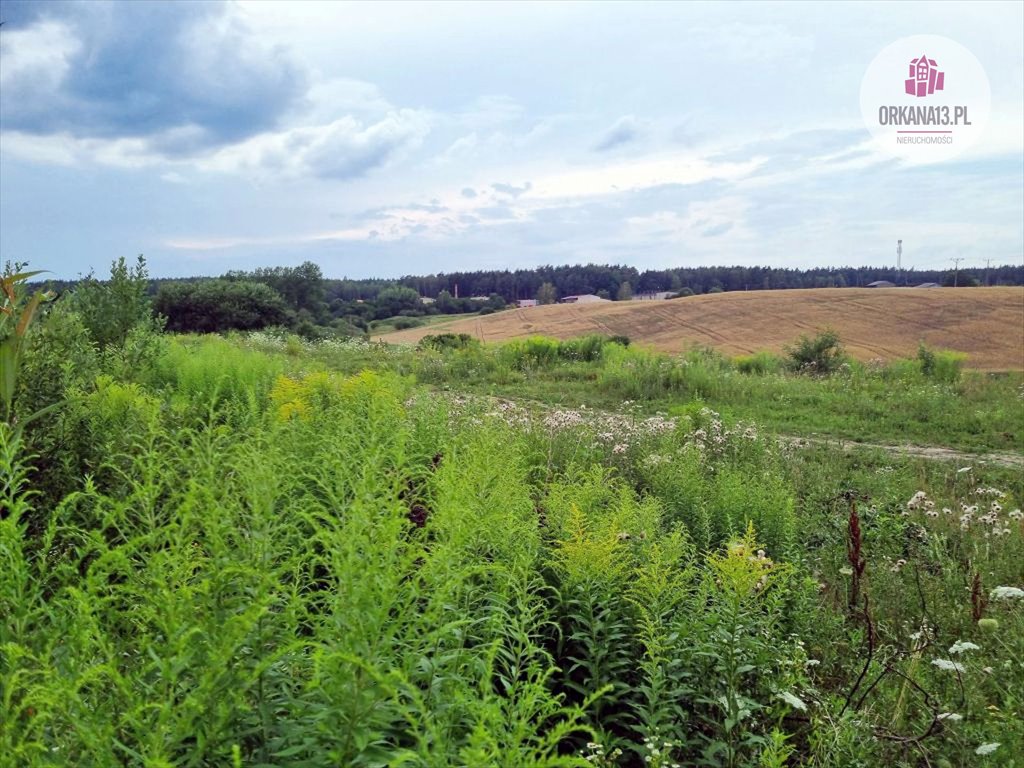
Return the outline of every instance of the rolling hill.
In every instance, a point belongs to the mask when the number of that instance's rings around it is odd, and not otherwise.
[[[425,335],[435,333],[468,333],[491,343],[533,335],[567,338],[588,334],[627,335],[635,342],[668,352],[679,352],[693,345],[708,345],[728,355],[746,354],[765,349],[777,352],[799,336],[829,326],[837,330],[850,354],[860,360],[914,356],[920,340],[934,347],[966,352],[969,366],[981,370],[1024,370],[1024,287],[996,287],[992,288],[892,289],[811,289],[720,293],[663,301],[604,302],[589,304],[562,304],[510,310],[486,316],[465,318],[375,337],[390,343],[415,343]]]

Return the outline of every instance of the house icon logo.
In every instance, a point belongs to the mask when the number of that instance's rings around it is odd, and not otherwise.
[[[905,93],[919,98],[932,94],[937,90],[944,90],[944,72],[938,71],[935,59],[930,59],[924,55],[911,60],[909,66],[909,78],[905,80]]]

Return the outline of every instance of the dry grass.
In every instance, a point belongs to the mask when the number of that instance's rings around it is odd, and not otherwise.
[[[469,333],[485,341],[502,341],[537,334],[563,339],[593,333],[628,335],[634,341],[667,352],[679,352],[695,344],[712,346],[729,355],[747,354],[764,349],[778,352],[797,337],[831,325],[838,332],[851,355],[862,360],[914,356],[920,340],[932,346],[967,353],[969,367],[984,370],[1024,370],[1024,289],[1017,287],[945,289],[819,289],[739,292],[705,295],[667,301],[556,305],[509,311],[387,334],[377,338],[396,343],[414,343],[428,333]]]

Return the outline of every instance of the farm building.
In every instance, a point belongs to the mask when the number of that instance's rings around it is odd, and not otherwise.
[[[519,299],[516,303],[519,308],[525,308],[537,306],[538,303],[536,299]]]
[[[644,292],[635,294],[632,298],[633,301],[664,300],[666,300],[674,296],[676,292],[670,291],[660,291],[656,292]]]
[[[870,283],[865,287],[872,288],[888,288],[895,287],[895,284],[891,282],[883,280],[879,280]]]
[[[559,303],[588,303],[608,301],[608,299],[603,299],[595,294],[584,294],[580,295],[574,295],[566,296],[559,300]]]

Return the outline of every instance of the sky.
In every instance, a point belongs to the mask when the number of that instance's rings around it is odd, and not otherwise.
[[[726,264],[803,266],[894,264],[897,238],[904,240],[903,266],[924,269],[1019,263],[1024,253],[1024,3],[428,3],[45,1],[0,0],[0,261],[23,261],[63,278],[106,272],[112,259],[144,253],[152,276],[216,275],[231,270],[315,261],[328,277],[376,277],[587,262],[628,264],[643,269]],[[944,35],[965,46],[983,63],[992,91],[991,116],[982,140],[955,160],[919,166],[888,156],[875,146],[860,114],[860,83],[872,59],[895,39],[916,34]]]

